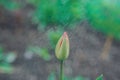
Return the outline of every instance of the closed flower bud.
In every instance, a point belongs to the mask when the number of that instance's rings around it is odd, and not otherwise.
[[[57,59],[61,60],[65,60],[69,55],[69,41],[68,36],[66,32],[64,32],[64,33],[60,39],[59,40],[56,46],[55,52]]]

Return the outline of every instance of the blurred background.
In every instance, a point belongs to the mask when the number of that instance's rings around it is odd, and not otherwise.
[[[69,58],[65,62],[65,80],[94,80],[103,73],[104,80],[120,80],[120,62],[119,64],[120,58],[120,30],[120,0],[81,0],[0,0],[0,80],[58,80],[59,70],[59,62],[56,58],[54,54],[56,43],[65,30],[68,34],[70,41],[70,53]]]

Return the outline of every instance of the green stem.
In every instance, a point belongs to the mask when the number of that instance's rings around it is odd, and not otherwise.
[[[63,67],[64,69],[63,65],[64,61],[62,61],[64,60],[60,61],[60,80],[63,80],[64,76],[64,71]]]

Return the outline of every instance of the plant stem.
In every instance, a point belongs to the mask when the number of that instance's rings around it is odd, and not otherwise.
[[[62,59],[60,62],[60,80],[63,80],[64,76],[64,70],[63,67],[64,69],[63,65],[64,61]]]

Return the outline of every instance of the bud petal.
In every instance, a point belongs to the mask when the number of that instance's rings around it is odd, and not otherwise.
[[[66,32],[64,32],[64,33],[60,39],[59,40],[56,46],[55,52],[56,56],[59,60],[65,60],[69,55],[69,41],[68,36]]]

